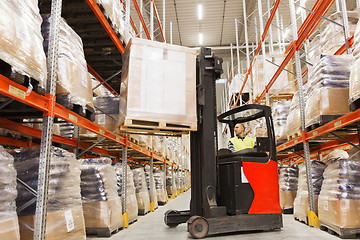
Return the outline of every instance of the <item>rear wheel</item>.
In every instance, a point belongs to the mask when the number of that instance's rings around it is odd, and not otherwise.
[[[207,221],[205,218],[198,216],[192,216],[188,221],[188,232],[190,233],[193,238],[198,239],[205,238],[208,234],[209,226]]]

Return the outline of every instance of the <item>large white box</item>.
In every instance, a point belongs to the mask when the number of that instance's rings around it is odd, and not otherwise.
[[[120,94],[120,125],[127,127],[149,127],[156,130],[169,129],[181,129],[195,131],[197,126],[196,109],[196,50],[184,47],[142,39],[136,38],[132,38],[126,47],[123,57],[123,65]]]

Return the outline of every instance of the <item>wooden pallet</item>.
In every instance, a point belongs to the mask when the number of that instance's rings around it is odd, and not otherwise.
[[[282,209],[282,213],[285,214],[293,214],[294,210],[294,208],[288,208],[286,209]]]
[[[306,220],[300,219],[296,217],[294,217],[295,220],[307,225],[308,225],[308,220],[306,216]]]
[[[287,136],[288,140],[289,141],[296,138],[301,136],[301,132],[296,132],[298,133],[295,133],[291,135],[289,135]]]
[[[293,93],[279,93],[271,97],[271,99],[276,100],[288,100],[292,99],[293,95]],[[269,93],[270,96],[273,94]]]
[[[326,224],[322,222],[320,222],[320,229],[327,232],[332,235],[336,235],[343,239],[353,239],[360,238],[360,228],[341,228],[337,226]]]
[[[118,232],[118,231],[122,229],[122,227],[116,226],[111,226],[108,228],[91,228],[87,227],[86,230],[86,234],[89,235],[96,235],[98,237],[110,237],[114,234]]]
[[[167,205],[166,204],[166,202],[158,201],[158,205],[161,206]]]
[[[323,125],[340,117],[344,115],[342,114],[337,114],[335,115],[320,115],[319,117],[320,119],[319,123],[313,124],[310,125],[306,127],[306,131],[308,132],[317,128]]]
[[[149,213],[151,211],[145,211],[145,209],[139,209],[138,211],[138,215],[141,216],[143,216]]]
[[[144,131],[161,132],[188,133],[190,131],[196,131],[197,129],[197,123],[182,124],[176,123],[172,123],[164,121],[152,121],[133,119],[126,119],[122,127],[120,127],[120,130],[125,130],[129,131],[131,130],[136,132],[136,130],[140,131]]]

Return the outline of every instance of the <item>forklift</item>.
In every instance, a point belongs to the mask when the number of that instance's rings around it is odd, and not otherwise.
[[[222,72],[222,59],[214,56],[210,48],[201,48],[197,60],[197,108],[198,130],[190,133],[191,165],[191,193],[190,210],[181,211],[175,210],[170,210],[165,213],[164,220],[165,224],[170,227],[175,227],[182,223],[187,223],[187,229],[191,236],[197,239],[204,238],[210,235],[244,231],[268,231],[277,230],[283,227],[279,195],[278,173],[276,157],[275,137],[270,107],[261,105],[249,104],[232,109],[216,117],[216,82]],[[232,137],[234,128],[237,123],[247,123],[261,118],[266,124],[266,137],[256,137],[256,148],[241,150],[233,153],[228,149],[221,149],[217,151],[217,121],[228,124]]]

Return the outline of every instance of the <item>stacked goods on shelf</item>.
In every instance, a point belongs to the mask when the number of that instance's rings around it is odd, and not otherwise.
[[[133,175],[134,183],[136,190],[136,195],[138,206],[138,213],[139,215],[143,215],[147,214],[150,210],[150,199],[149,192],[146,185],[145,174],[143,168],[137,168],[132,170],[133,171]]]
[[[145,169],[145,173],[146,183],[147,189],[149,193],[151,203],[152,205],[152,201],[154,205],[153,207],[155,208],[151,210],[158,208],[157,192],[156,191],[155,184],[154,175],[152,175],[152,181],[150,181],[150,166],[146,166]],[[151,182],[152,182],[152,186],[150,187]]]
[[[243,83],[244,77],[245,79],[245,74],[237,74],[232,78],[231,83],[229,87],[229,94],[238,94],[240,91]],[[242,92],[243,93],[249,93],[250,91],[250,85],[249,87],[250,81],[247,81]]]
[[[349,86],[349,102],[350,110],[353,111],[359,108],[360,106],[360,66],[360,59],[359,61],[360,55],[360,21],[357,25],[356,30],[354,36],[353,52],[354,60],[355,60],[353,64],[352,64],[350,77]]]
[[[166,204],[167,200],[167,198],[166,200],[167,195],[164,189],[164,183],[163,181],[164,177],[164,173],[159,170],[160,169],[155,169],[154,172],[155,190],[156,188],[157,201],[159,205],[163,205]]]
[[[129,215],[129,223],[131,223],[137,221],[138,217],[138,207],[136,195],[136,190],[134,184],[133,178],[133,174],[129,166],[127,166],[127,170],[126,189],[126,211]],[[122,199],[123,169],[123,168],[121,164],[115,164],[115,169],[117,177],[118,194]]]
[[[16,211],[16,205],[15,200],[17,195],[16,184],[16,171],[14,167],[14,159],[0,144],[0,184],[1,188],[0,207],[0,239],[19,240],[20,238],[18,219]]]
[[[46,239],[86,239],[84,218],[80,190],[80,164],[76,159],[74,154],[60,148],[52,147],[51,150],[49,180],[49,185],[47,206]],[[14,164],[18,178],[24,182],[37,192],[40,151],[40,146],[30,148],[12,152],[15,161]],[[18,213],[21,239],[33,239],[35,215],[35,208],[36,202],[33,203]],[[33,194],[20,184],[17,185],[18,194],[16,201],[18,209],[35,197]]]
[[[166,180],[166,187],[168,196],[172,196],[176,190],[175,187],[175,178],[173,178],[173,174],[172,167],[169,166],[167,171]]]
[[[309,44],[309,49],[307,59],[312,65],[307,65],[308,69],[308,72],[312,72],[314,70],[312,70],[315,64],[320,60],[321,52],[319,45],[320,43],[320,33],[313,38]]]
[[[275,136],[276,140],[283,140],[287,139],[286,130],[286,121],[289,114],[290,106],[291,102],[289,101],[282,100],[282,101],[277,102],[273,105],[272,109],[272,113],[274,126]]]
[[[287,139],[290,140],[296,137],[302,136],[301,135],[302,131],[301,120],[300,112],[299,95],[298,90],[294,95],[291,102],[289,112],[286,123],[286,131]],[[304,93],[304,101],[306,102],[307,101],[307,97]],[[307,85],[306,86],[305,84],[303,89],[305,93]]]
[[[307,213],[310,209],[309,204],[309,199],[307,182],[306,169],[306,164],[302,163],[299,167],[298,189],[297,192],[296,197],[294,201],[294,217],[300,221],[307,222]],[[325,163],[315,160],[311,160],[311,175],[314,194],[315,209],[315,213],[317,213],[318,200],[318,196],[320,192],[323,179],[323,173],[326,166]]]
[[[349,88],[350,67],[353,61],[352,55],[335,55],[331,56],[322,56],[319,62],[314,66],[313,70],[309,75],[309,86],[307,93],[308,98],[305,109],[305,126],[311,129],[325,123],[333,120],[341,115],[348,113],[349,111],[348,105],[349,93],[348,86]]]
[[[352,148],[347,153],[341,150],[336,150],[336,153],[324,160],[326,162],[327,166],[324,172],[324,179],[319,197],[319,204],[318,202],[320,224],[336,231],[336,229],[356,229],[358,230],[354,233],[359,232],[360,226],[360,174],[359,176],[360,168],[360,155],[358,149]]]
[[[86,231],[89,234],[96,234],[99,236],[110,236],[112,232],[116,231],[123,226],[122,209],[121,200],[118,194],[118,188],[115,170],[111,165],[112,161],[108,158],[95,158],[93,159],[83,159],[81,166],[81,192],[84,212]]]
[[[121,79],[120,100],[120,123],[124,128],[128,127],[137,128],[150,128],[155,131],[166,130],[175,130],[194,131],[197,129],[196,106],[196,50],[184,47],[173,45],[137,38],[132,38],[127,45],[123,57],[123,66]]]
[[[81,39],[77,34],[66,22],[63,18],[60,19],[59,34],[59,50],[56,91],[56,100],[62,105],[77,112],[83,116],[89,112],[93,113],[93,99],[91,79],[87,69],[87,64],[84,55],[83,44]],[[44,39],[44,48],[46,53],[49,46],[50,24],[50,15],[43,16],[42,32]]]
[[[282,55],[278,54],[280,55],[275,55],[268,59],[270,62],[266,61],[264,66],[263,56],[261,55],[255,57],[253,68],[253,84],[252,82],[254,97],[255,99],[264,91],[265,87],[278,69],[278,67],[282,62],[286,55]],[[283,94],[287,95],[295,93],[295,84],[293,83],[294,77],[286,72],[287,71],[282,71],[278,78],[269,90],[269,94],[275,94],[279,95]],[[286,68],[286,69],[292,72],[294,72],[290,63]]]
[[[280,204],[283,211],[283,213],[293,213],[294,203],[294,199],[295,199],[298,187],[298,181],[299,169],[296,167],[283,167],[281,168],[280,169],[279,179],[280,191]]]
[[[341,12],[337,12],[328,17],[332,22],[328,21],[322,21],[322,24],[320,26],[320,42],[322,43],[320,47],[322,54],[327,55],[333,55],[340,47],[344,45],[344,30],[342,26],[343,25],[343,21]],[[347,13],[348,17],[348,21],[349,31],[350,36],[353,36],[355,31],[356,25],[358,21],[358,15],[357,11],[348,11]],[[333,22],[337,23],[339,24],[334,24]]]
[[[267,129],[266,122],[263,116],[262,118],[256,119],[254,123],[255,127],[255,133],[254,137],[267,137]],[[248,125],[245,125],[245,132],[246,132],[251,128],[250,124],[246,124]]]
[[[16,78],[17,73],[37,80],[40,87],[44,88],[47,76],[46,57],[43,48],[43,38],[41,34],[41,26],[42,20],[39,11],[38,4],[38,0],[20,0],[16,1],[8,0],[1,0],[0,5],[0,59],[11,66],[11,77]]]
[[[95,113],[95,122],[99,125],[113,132],[117,129],[118,125],[117,119],[119,118],[119,97],[112,97],[108,96],[110,97],[95,97],[94,99]],[[98,135],[98,139],[103,137]]]

